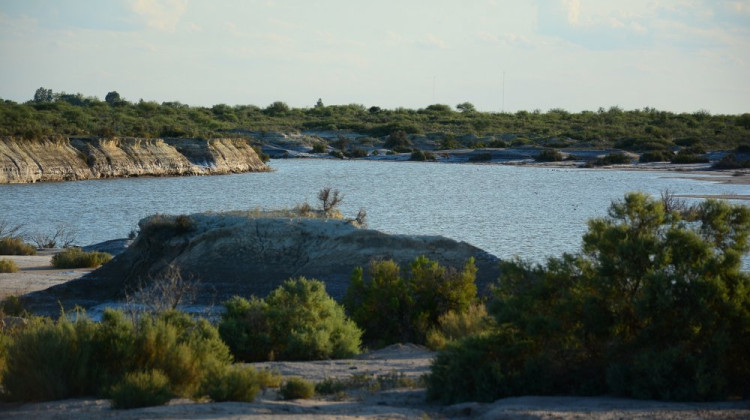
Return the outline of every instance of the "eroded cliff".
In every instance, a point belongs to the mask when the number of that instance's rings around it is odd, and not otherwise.
[[[101,139],[97,138],[69,138],[58,137],[32,141],[15,138],[0,138],[0,183],[31,183],[35,182],[77,180],[96,178],[142,176],[164,176],[221,174],[269,170],[246,141],[234,139],[176,139],[168,140],[158,139],[124,138]]]
[[[201,305],[213,305],[234,296],[265,296],[288,278],[303,276],[324,281],[331,296],[340,300],[344,295],[355,267],[366,267],[371,260],[392,259],[405,267],[421,254],[450,267],[462,267],[469,258],[474,258],[477,269],[477,285],[480,293],[487,293],[488,286],[499,277],[499,258],[469,244],[439,236],[393,235],[373,230],[358,228],[344,220],[279,217],[243,212],[196,214],[189,216],[155,216],[140,221],[141,232],[129,248],[106,265],[82,278],[25,296],[24,303],[35,312],[49,314],[59,313],[60,306],[89,308],[105,302],[123,301],[141,287],[148,289],[154,283],[168,278],[170,269],[177,268],[183,277],[197,283],[199,290],[194,303]]]

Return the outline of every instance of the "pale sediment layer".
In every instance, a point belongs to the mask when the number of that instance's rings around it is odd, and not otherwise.
[[[107,139],[91,138],[71,138],[58,137],[32,141],[15,138],[0,138],[0,183],[25,183],[119,177],[150,176],[200,175],[268,171],[267,167],[245,140],[232,139],[166,139],[118,138]]]

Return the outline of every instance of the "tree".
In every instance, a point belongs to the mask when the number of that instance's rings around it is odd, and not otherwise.
[[[110,106],[114,106],[121,103],[123,101],[122,100],[118,92],[114,91],[112,91],[107,93],[105,97],[105,102],[107,102]]]
[[[265,108],[264,112],[270,115],[274,116],[278,116],[283,115],[289,112],[290,108],[286,103],[279,101],[275,101],[266,108]]]
[[[316,103],[315,106],[315,108],[323,108],[326,106],[323,103],[321,98],[319,98]]]
[[[460,112],[465,113],[471,113],[476,112],[476,109],[474,105],[468,102],[464,102],[457,105],[456,107]]]
[[[53,91],[50,89],[46,89],[43,87],[41,87],[36,90],[34,95],[33,102],[38,103],[43,103],[52,102],[54,98]]]

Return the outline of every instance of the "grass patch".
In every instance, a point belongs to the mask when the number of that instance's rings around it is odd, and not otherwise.
[[[2,237],[0,240],[0,255],[36,255],[36,250],[33,246],[26,243],[20,238],[16,237]]]
[[[111,254],[96,251],[88,252],[83,251],[79,248],[70,248],[52,256],[52,265],[57,268],[95,268],[110,261],[112,258]]]
[[[0,259],[0,273],[14,273],[19,271],[19,267],[17,265],[13,260],[7,259]]]

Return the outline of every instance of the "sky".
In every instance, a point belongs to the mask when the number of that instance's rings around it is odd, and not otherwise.
[[[29,101],[38,87],[101,98],[116,90],[125,100],[177,101],[191,105],[210,106],[216,104],[265,106],[280,100],[294,107],[312,107],[320,97],[325,105],[359,104],[392,109],[400,107],[416,109],[437,103],[452,105],[470,101],[481,111],[506,112],[560,108],[573,112],[618,106],[626,110],[648,107],[675,112],[709,111],[713,114],[738,114],[750,112],[750,0],[217,0],[0,0],[0,98],[21,102]]]

